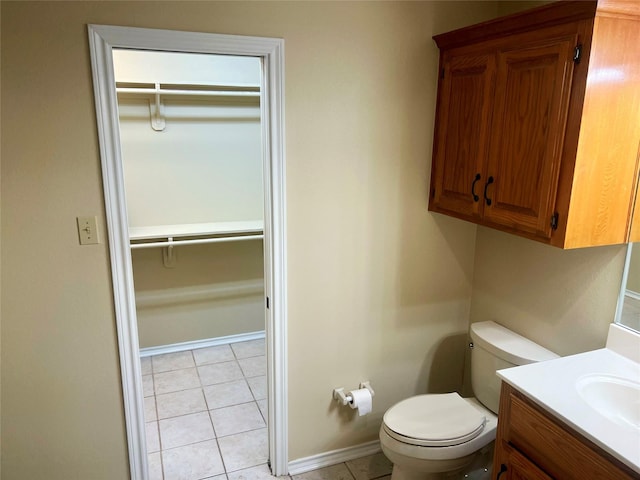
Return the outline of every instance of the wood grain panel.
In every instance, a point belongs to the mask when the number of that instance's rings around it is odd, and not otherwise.
[[[441,49],[441,65],[445,74],[439,85],[429,210],[443,213],[563,248],[575,248],[622,243],[629,238],[640,241],[640,224],[631,232],[634,204],[640,217],[640,205],[634,202],[638,183],[640,138],[640,0],[600,0],[579,2],[563,1],[433,37]],[[474,203],[471,198],[471,185],[478,172],[481,176],[476,193],[482,196],[485,184],[490,202]],[[575,64],[573,58],[577,45],[580,53]]]
[[[517,227],[548,238],[551,234],[550,221],[554,206],[569,101],[573,67],[572,57],[577,41],[577,34],[546,40],[541,44],[529,44],[517,49],[499,51],[497,66],[496,105],[487,174],[495,178],[495,184],[492,189],[492,204],[485,207],[484,215],[490,221],[511,227]]]
[[[636,174],[635,172],[636,183],[634,187],[635,193],[633,205],[631,209],[631,215],[629,231],[628,242],[640,242],[640,191],[639,178],[640,172],[638,172],[638,167],[640,163],[640,150],[639,148],[638,159],[636,166]]]
[[[629,221],[629,206],[634,203],[638,150],[640,142],[640,59],[638,52],[640,45],[640,21],[604,16],[595,19],[588,78],[580,131],[567,231],[566,246],[603,245],[626,242]]]
[[[551,480],[553,479],[549,476],[523,455],[516,449],[510,448],[508,453],[509,457],[508,471],[509,473],[508,479],[513,480]]]
[[[433,171],[432,176],[432,197],[429,209],[446,210],[470,216],[478,215],[482,204],[474,199],[472,192],[473,183],[477,175],[482,176],[487,153],[487,143],[491,99],[493,95],[493,80],[495,69],[495,60],[493,55],[463,55],[446,56],[443,61],[443,76],[438,110],[439,122],[436,134]],[[482,183],[478,180],[475,191],[481,193]]]
[[[517,450],[525,459],[516,458],[517,469],[526,472],[527,462],[532,462],[538,470],[530,476],[512,477],[536,479],[545,477],[535,476],[542,473],[556,479],[571,480],[593,479],[610,480],[630,480],[637,477],[626,467],[580,435],[540,409],[508,385],[503,384],[500,409],[496,451],[494,461],[494,479],[502,463],[514,461],[511,449]]]

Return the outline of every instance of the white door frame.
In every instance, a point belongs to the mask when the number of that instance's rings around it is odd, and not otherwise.
[[[265,268],[265,293],[269,303],[266,313],[269,455],[273,475],[288,474],[286,328],[286,240],[284,134],[284,41],[280,39],[97,25],[88,25],[100,149],[118,339],[131,476],[131,480],[148,480],[143,398],[134,290],[119,132],[119,125],[112,52],[113,47],[180,52],[222,54],[259,57],[262,61],[261,103],[265,205],[264,244]]]

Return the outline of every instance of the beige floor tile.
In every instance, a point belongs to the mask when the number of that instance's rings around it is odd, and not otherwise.
[[[378,453],[373,455],[364,457],[346,462],[348,468],[355,478],[355,480],[366,480],[377,479],[391,474],[393,466],[383,453]]]
[[[236,381],[218,384],[204,387],[204,393],[209,409],[214,409],[249,402],[255,400],[246,381],[243,379]]]
[[[245,379],[224,383],[219,383],[215,385],[210,385],[204,388],[204,395],[207,400],[207,405],[209,406],[209,410],[250,402],[254,400],[253,396]]]
[[[263,464],[258,466],[232,472],[228,473],[228,480],[278,480],[279,477],[275,477],[271,475],[271,472],[267,464]],[[280,480],[287,480],[289,477],[280,477]]]
[[[202,388],[198,388],[158,395],[156,397],[158,419],[162,419],[199,412],[206,411],[207,407]]]
[[[315,470],[297,475],[292,475],[292,480],[353,480],[353,477],[344,463]]]
[[[152,363],[153,373],[157,373],[194,367],[195,365],[194,359],[191,351],[184,351],[182,352],[178,352],[159,355],[151,357]]]
[[[149,480],[163,480],[163,476],[161,458],[161,454],[162,453],[158,452],[148,454],[148,462]]]
[[[230,345],[233,350],[233,352],[238,359],[256,356],[265,355],[266,351],[264,338],[256,340],[234,343]]]
[[[245,377],[252,377],[266,375],[266,358],[263,354],[262,356],[251,357],[238,360]]]
[[[145,422],[156,421],[157,419],[155,396],[144,397],[144,414]]]
[[[263,376],[247,378],[247,382],[255,399],[258,400],[267,399],[267,388],[266,375]]]
[[[141,367],[141,374],[143,375],[147,375],[152,374],[152,370],[151,359],[150,357],[143,357],[140,359]]]
[[[219,438],[225,436],[239,433],[266,427],[266,425],[258,408],[256,402],[242,404],[213,410],[210,411],[211,417],[216,435]]]
[[[194,359],[197,365],[201,365],[236,360],[229,344],[216,346],[203,348],[193,350]]]
[[[268,458],[268,452],[267,428],[223,437],[218,439],[220,449],[228,475],[232,472],[263,464],[265,464]]]
[[[208,412],[201,412],[167,419],[159,420],[160,433],[160,437],[163,450],[186,445],[215,438],[213,429]]]
[[[263,399],[257,401],[258,406],[265,422],[268,420],[268,406],[267,399]]]
[[[148,453],[151,453],[160,451],[160,445],[158,431],[158,422],[154,421],[145,423],[146,436],[147,450]]]
[[[162,456],[165,480],[198,480],[224,474],[224,468],[216,441],[212,440],[170,449],[162,451]]]
[[[206,365],[197,367],[202,385],[209,385],[228,382],[236,380],[243,379],[243,374],[236,360],[229,362],[224,362]]]
[[[142,381],[143,393],[144,397],[153,396],[154,394],[154,389],[153,376],[151,375],[143,375],[142,377]]]
[[[197,372],[195,368],[187,368],[189,369],[184,369],[158,373],[153,375],[155,391],[156,395],[195,388],[200,387],[200,380]]]

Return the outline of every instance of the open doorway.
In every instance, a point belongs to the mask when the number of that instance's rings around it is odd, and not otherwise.
[[[286,320],[282,90],[282,40],[102,26],[89,26],[114,288],[132,479],[168,478],[191,456],[208,458],[208,464],[198,466],[204,478],[243,468],[268,464],[275,475],[287,474],[286,439]],[[246,448],[254,457],[241,459],[231,450],[241,437],[246,437]]]
[[[264,260],[263,249],[264,201],[260,105],[261,63],[258,57],[115,49],[113,55],[118,104],[123,172],[131,248],[144,400],[148,467],[151,480],[167,478],[207,478],[253,467],[265,467],[268,461],[265,327]]]

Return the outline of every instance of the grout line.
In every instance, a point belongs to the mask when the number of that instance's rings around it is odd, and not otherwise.
[[[224,473],[226,476],[228,472],[227,469],[224,457],[221,450],[218,438],[216,436],[216,443],[221,460],[224,471]],[[228,475],[227,478],[228,480]]]
[[[209,410],[207,410],[207,414],[213,430],[214,436],[215,440],[216,438],[216,444],[217,442],[218,436],[215,425],[214,424],[213,419],[211,415],[211,411]]]

